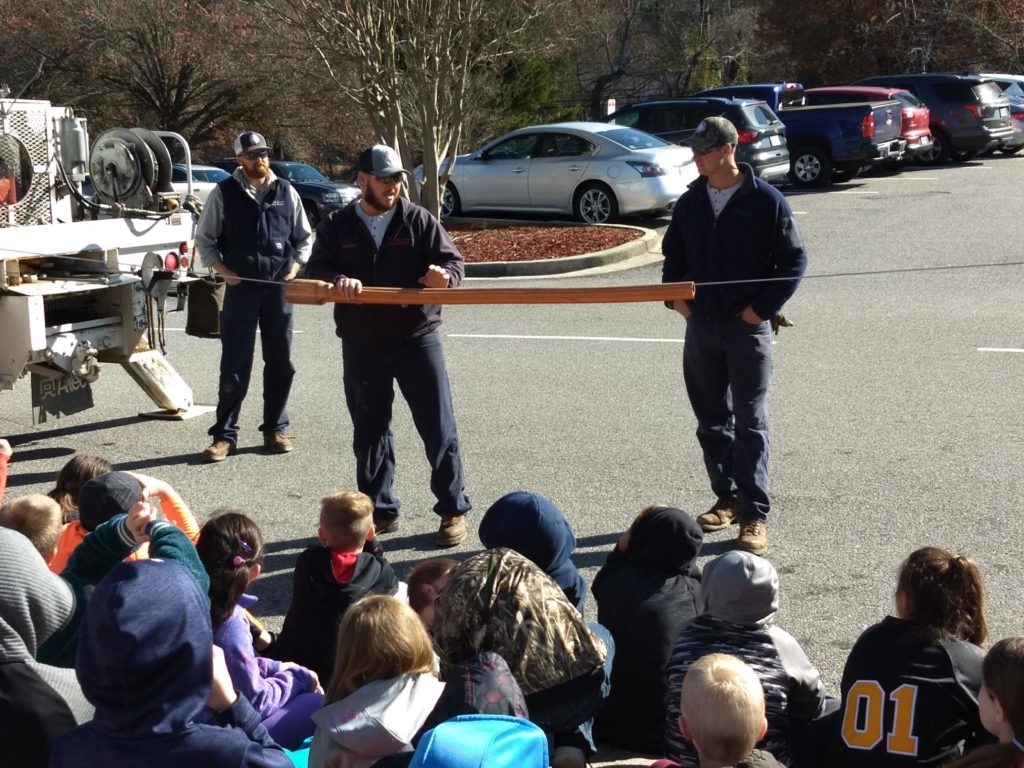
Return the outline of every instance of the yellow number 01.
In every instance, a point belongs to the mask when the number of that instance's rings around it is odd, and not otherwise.
[[[847,695],[845,713],[842,726],[842,737],[850,749],[871,750],[881,742],[884,729],[885,692],[878,682],[861,680],[852,685]],[[886,748],[889,753],[911,756],[918,756],[918,738],[912,734],[918,689],[916,685],[904,684],[894,690],[888,697],[895,705],[892,730],[886,737]]]

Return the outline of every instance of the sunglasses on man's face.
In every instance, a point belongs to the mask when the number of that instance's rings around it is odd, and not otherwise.
[[[261,149],[259,150],[252,150],[245,153],[246,158],[251,161],[268,157],[268,149]]]
[[[379,182],[386,185],[395,184],[400,184],[403,179],[401,173],[397,173],[389,176],[383,176],[385,177],[377,176],[375,177]]]

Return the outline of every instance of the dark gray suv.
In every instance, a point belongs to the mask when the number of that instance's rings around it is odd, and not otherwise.
[[[881,85],[909,90],[929,107],[933,145],[931,152],[920,155],[918,159],[924,162],[944,162],[950,159],[965,160],[989,149],[998,149],[1006,140],[1012,140],[1013,132],[1009,102],[999,86],[990,79],[968,74],[942,73],[925,73],[869,77],[858,81],[857,85]]]
[[[607,117],[608,122],[631,127],[653,134],[666,141],[678,143],[690,136],[704,118],[712,116],[723,116],[737,128],[739,140],[736,153],[737,160],[750,164],[757,176],[768,181],[786,178],[790,163],[783,124],[765,101],[714,97],[692,97],[688,98],[635,103],[627,105]]]

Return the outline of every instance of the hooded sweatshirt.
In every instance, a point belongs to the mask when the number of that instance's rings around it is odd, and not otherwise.
[[[436,705],[446,685],[433,676],[426,673],[369,682],[343,699],[323,707],[313,715],[316,728],[309,754],[309,767],[318,768],[329,765],[333,768],[368,768],[383,757],[400,752],[412,752],[411,742]]]
[[[3,764],[35,768],[43,768],[48,764],[53,739],[65,731],[91,718],[94,710],[83,695],[73,669],[52,666],[35,661],[39,647],[71,622],[75,612],[76,596],[68,583],[48,570],[45,562],[28,539],[16,531],[0,527],[0,739],[4,752]]]
[[[486,512],[479,526],[479,538],[487,549],[508,548],[520,553],[535,563],[557,583],[571,603],[582,613],[588,586],[570,558],[577,542],[568,522],[560,511],[551,501],[540,495],[524,491],[516,491],[499,498]]]
[[[699,658],[709,653],[725,653],[733,655],[750,665],[758,676],[764,689],[768,730],[756,747],[769,752],[786,765],[791,763],[789,739],[790,723],[795,720],[806,721],[824,714],[825,692],[818,672],[793,637],[772,624],[778,608],[778,575],[769,560],[744,551],[734,550],[713,559],[704,566],[702,577],[704,613],[682,629],[674,645],[666,672],[668,683],[665,724],[665,755],[686,768],[698,768],[699,764],[691,743],[683,739],[678,728],[679,702],[683,679],[690,665]]]
[[[120,563],[95,589],[81,632],[76,669],[84,693],[96,708],[93,720],[64,734],[55,741],[51,768],[111,768],[140,765],[149,768],[176,768],[180,766],[250,766],[254,768],[290,768],[290,759],[271,740],[245,696],[239,696],[234,705],[221,714],[221,725],[198,725],[194,719],[204,708],[211,692],[212,636],[208,599],[193,576],[175,562],[155,559]]]
[[[703,542],[702,530],[689,514],[674,507],[650,511],[635,521],[625,553],[616,545],[592,584],[598,607],[598,621],[611,632],[616,646],[616,655],[612,671],[610,696],[595,719],[595,734],[600,741],[643,752],[659,753],[663,745],[666,691],[665,670],[673,645],[682,627],[701,613],[700,574],[695,562]]]
[[[335,660],[337,628],[345,612],[352,603],[367,594],[395,595],[399,586],[398,578],[384,556],[363,552],[358,555],[351,578],[344,583],[335,579],[331,548],[316,544],[303,551],[299,556],[294,570],[292,599],[280,633],[272,651],[273,657],[286,661],[292,661],[315,671],[322,682],[330,679]]]

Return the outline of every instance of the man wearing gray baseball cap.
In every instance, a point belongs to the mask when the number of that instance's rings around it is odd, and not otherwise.
[[[430,487],[437,500],[433,510],[440,518],[437,546],[452,547],[467,537],[466,514],[472,506],[466,494],[460,447],[440,336],[441,306],[389,306],[335,303],[336,333],[342,340],[344,390],[352,425],[358,489],[373,499],[377,534],[397,530],[400,503],[394,492],[395,455],[391,425],[395,381],[407,402],[426,451],[431,470]],[[335,284],[347,298],[355,298],[366,286],[456,288],[464,278],[464,261],[451,239],[431,213],[400,196],[401,184],[409,175],[395,149],[377,144],[360,153],[355,166],[363,197],[320,222],[306,276]]]
[[[670,307],[686,318],[683,363],[683,379],[697,422],[697,434],[716,502],[696,519],[706,533],[739,523],[738,547],[759,554],[767,550],[769,435],[767,395],[771,377],[773,320],[796,290],[807,265],[807,254],[786,199],[777,189],[757,178],[749,164],[736,162],[737,131],[729,120],[715,116],[704,119],[683,143],[691,148],[700,176],[678,200],[663,240],[663,282],[694,281],[698,285],[694,299],[669,302]]]

